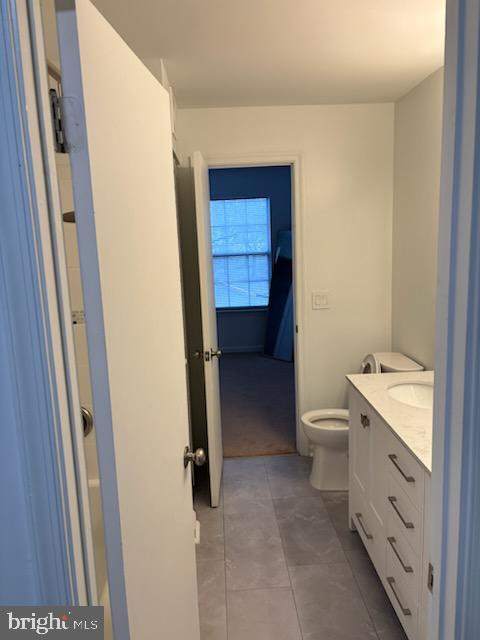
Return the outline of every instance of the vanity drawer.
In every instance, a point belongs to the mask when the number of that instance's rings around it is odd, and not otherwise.
[[[424,470],[414,457],[392,433],[388,431],[386,437],[385,445],[386,447],[386,465],[389,472],[398,482],[413,503],[418,508],[423,508],[424,498]]]
[[[385,533],[383,528],[367,503],[356,488],[350,489],[350,511],[352,522],[360,536],[379,575],[384,575],[385,567]]]
[[[400,571],[398,571],[396,560],[387,553],[386,570],[384,585],[389,598],[405,631],[409,640],[417,640],[418,614],[418,605],[417,596],[412,591],[409,584]]]
[[[399,525],[392,517],[387,523],[386,534],[386,539],[387,549],[386,553],[387,561],[387,566],[395,568],[397,573],[403,576],[405,582],[415,602],[420,602],[421,563],[420,558],[414,551],[401,530],[402,524]]]
[[[387,513],[388,513],[386,526],[387,530],[400,530],[403,535],[405,540],[409,543],[414,553],[417,557],[421,557],[423,542],[423,516],[411,501],[409,497],[394,477],[390,476],[387,483]]]

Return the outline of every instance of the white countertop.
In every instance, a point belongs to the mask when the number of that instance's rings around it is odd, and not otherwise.
[[[427,471],[431,474],[432,462],[432,437],[433,411],[429,409],[417,408],[398,401],[389,396],[387,392],[388,388],[400,383],[433,383],[434,371],[424,371],[408,373],[356,374],[347,376],[348,381],[354,386],[394,433],[404,444]]]

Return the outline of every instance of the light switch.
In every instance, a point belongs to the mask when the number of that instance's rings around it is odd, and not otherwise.
[[[329,301],[329,290],[319,290],[321,291],[312,292],[312,309],[315,310],[326,309],[330,308]]]

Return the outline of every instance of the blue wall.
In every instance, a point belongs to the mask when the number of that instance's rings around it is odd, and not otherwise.
[[[229,199],[251,197],[263,197],[270,198],[272,255],[275,257],[277,232],[281,229],[291,229],[291,166],[271,166],[269,167],[254,167],[223,169],[210,169],[210,199]],[[218,333],[219,347],[225,351],[261,351],[263,346],[267,314],[267,310],[228,311],[217,311]]]

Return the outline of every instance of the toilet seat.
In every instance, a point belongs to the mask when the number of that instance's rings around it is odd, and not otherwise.
[[[340,430],[348,430],[349,411],[342,409],[324,409],[322,410],[314,410],[307,412],[302,416],[302,420],[315,428],[332,428]],[[329,420],[337,420],[344,421],[346,425],[335,425],[321,424],[321,421],[327,421]]]

